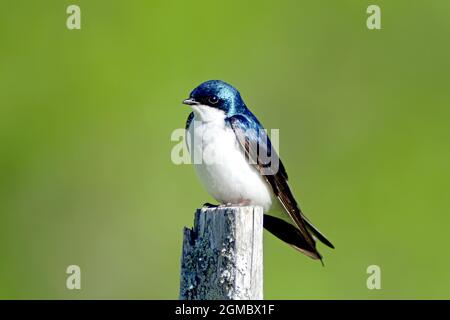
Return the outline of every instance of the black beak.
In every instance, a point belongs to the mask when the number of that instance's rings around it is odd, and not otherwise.
[[[188,105],[198,105],[199,103],[192,98],[190,98],[185,100],[184,99],[183,104]]]

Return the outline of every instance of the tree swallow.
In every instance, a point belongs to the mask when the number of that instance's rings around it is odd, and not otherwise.
[[[209,193],[219,202],[223,205],[257,205],[263,207],[265,213],[272,213],[264,215],[264,228],[280,239],[306,255],[314,259],[323,259],[315,247],[317,239],[329,247],[335,248],[315,226],[303,214],[288,185],[288,176],[282,163],[272,145],[260,122],[247,107],[237,89],[225,82],[218,80],[211,80],[203,83],[193,90],[188,98],[182,102],[193,109],[186,122],[187,137],[186,142],[198,176]],[[281,214],[281,218],[272,215],[276,213]]]

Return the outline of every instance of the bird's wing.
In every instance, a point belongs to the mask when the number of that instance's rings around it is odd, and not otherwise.
[[[190,125],[193,120],[194,116],[194,112],[191,112],[188,116],[185,127],[186,130],[188,130]]]
[[[190,153],[190,146],[193,138],[188,135],[189,128],[193,120],[194,116],[194,112],[191,112],[188,116],[185,126],[186,133],[185,138],[187,148]]]
[[[333,247],[331,243],[310,223],[302,213],[292,193],[288,184],[288,175],[282,163],[272,145],[265,131],[253,115],[247,115],[239,114],[227,118],[227,122],[234,131],[237,138],[247,157],[269,184],[278,199],[296,226],[297,231],[290,228],[289,224],[280,219],[270,217],[264,220],[265,224],[264,227],[282,240],[287,242],[300,251],[313,258],[318,259],[322,259],[315,246],[315,241],[311,233],[328,246]]]

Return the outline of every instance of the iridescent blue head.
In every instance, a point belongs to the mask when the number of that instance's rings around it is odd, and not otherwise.
[[[224,111],[227,116],[233,115],[244,111],[246,107],[242,99],[238,90],[229,84],[220,80],[210,80],[201,84],[191,92],[189,98],[183,101],[184,104],[191,105],[202,105],[218,109]]]

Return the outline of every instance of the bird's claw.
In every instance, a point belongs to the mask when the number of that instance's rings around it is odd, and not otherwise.
[[[251,203],[250,202],[249,200],[244,200],[239,202],[237,203],[238,204],[229,202],[227,203],[222,203],[218,205],[215,205],[208,202],[204,203],[202,207],[205,208],[221,208],[237,206],[247,206]]]
[[[217,208],[218,206],[219,205],[215,205],[207,202],[205,203],[204,203],[202,207],[205,208]]]
[[[229,207],[238,206],[238,207],[242,206],[246,206],[250,205],[250,200],[244,200],[237,203],[233,203],[229,202],[224,204],[223,203],[218,206],[220,208]]]
[[[227,203],[225,204],[223,203],[221,204],[217,207],[222,208],[231,206],[231,203]]]

